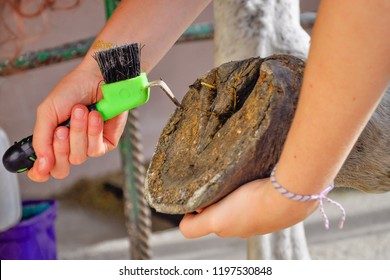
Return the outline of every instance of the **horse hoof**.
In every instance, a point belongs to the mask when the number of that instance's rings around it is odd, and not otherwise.
[[[226,63],[210,71],[196,81],[190,88],[183,100],[181,108],[176,109],[163,130],[146,175],[145,188],[145,196],[150,205],[160,212],[174,214],[188,213],[206,207],[222,198],[240,186],[252,180],[269,177],[271,170],[278,160],[295,111],[302,80],[304,65],[303,60],[287,55],[275,55],[264,59],[256,58]],[[390,87],[357,141],[335,180],[336,187],[351,187],[363,191],[376,193],[390,191],[390,129],[388,125],[390,121]]]
[[[285,55],[276,55],[264,59],[254,58],[224,64],[210,71],[196,81],[190,88],[183,100],[181,108],[176,109],[162,132],[146,175],[145,194],[148,203],[159,212],[174,214],[188,213],[207,206],[219,200],[243,184],[256,179],[268,177],[272,168],[278,159],[294,113],[301,84],[304,65],[303,61],[294,57]]]

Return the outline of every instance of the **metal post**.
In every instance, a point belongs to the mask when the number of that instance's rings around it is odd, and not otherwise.
[[[138,120],[138,109],[135,108],[129,111],[125,129],[120,141],[120,151],[122,162],[122,167],[124,174],[123,192],[125,201],[124,206],[124,210],[126,218],[126,226],[129,237],[130,245],[130,253],[131,259],[141,260],[150,259],[149,241],[149,237],[151,233],[151,215],[149,207],[144,198],[143,192],[144,184],[144,176],[145,172],[139,121]],[[105,0],[107,20],[111,15],[120,1],[116,0]]]
[[[77,58],[83,58],[96,38],[92,37],[81,40],[54,47],[32,52],[25,53],[17,57],[0,61],[0,76],[6,76],[28,70],[59,63],[65,61]],[[189,27],[175,43],[180,43],[191,42],[201,40],[208,40],[214,38],[214,23],[197,23]],[[316,14],[314,13],[301,13],[301,23],[304,28],[308,30],[311,29],[314,23]],[[109,4],[108,10],[112,10],[112,4]],[[107,2],[118,2],[116,1],[104,0]]]

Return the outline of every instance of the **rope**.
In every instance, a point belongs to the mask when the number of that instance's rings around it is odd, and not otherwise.
[[[125,180],[123,190],[125,201],[125,205],[126,227],[129,235],[130,243],[130,253],[131,259],[140,260],[150,259],[149,237],[151,233],[151,218],[150,209],[144,197],[144,177],[145,175],[144,160],[142,152],[142,146],[140,130],[140,124],[138,120],[138,109],[134,109],[129,111],[126,127],[121,139],[120,148]]]

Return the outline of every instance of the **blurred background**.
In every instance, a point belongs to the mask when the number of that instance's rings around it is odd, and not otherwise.
[[[31,134],[34,128],[36,108],[60,80],[79,63],[80,59],[73,60],[31,70],[9,76],[0,76],[0,125],[7,133],[11,141],[17,141]],[[63,44],[95,36],[106,22],[104,0],[81,0],[79,5],[70,9],[53,11],[47,10],[40,16],[29,19],[23,19],[25,33],[21,53],[59,46]],[[214,67],[213,52],[213,40],[180,43],[175,45],[149,75],[149,80],[162,79],[168,84],[180,101],[190,85],[202,74]],[[51,180],[45,183],[33,183],[24,175],[19,176],[23,197],[28,198],[39,198],[52,195],[65,190],[82,178],[91,178],[120,170],[120,162],[119,151],[116,150],[98,159],[90,159],[81,166],[73,167],[70,176],[64,180]],[[144,106],[140,107],[140,117],[145,159],[150,159],[161,131],[174,109],[174,105],[158,89],[153,89],[150,101]],[[213,22],[213,7],[211,3],[208,8],[199,16],[196,22]],[[2,59],[13,55],[15,50],[15,44],[8,43],[3,45],[0,54]],[[302,1],[302,11],[315,11],[319,1],[307,1]],[[68,6],[75,2],[74,0],[57,1],[63,6]],[[12,15],[8,14],[7,18],[12,24]]]
[[[35,183],[29,180],[25,174],[18,175],[23,200],[53,198],[59,200],[57,231],[59,254],[61,258],[89,258],[81,253],[77,256],[77,250],[82,247],[127,236],[123,214],[122,195],[119,187],[122,183],[120,151],[117,149],[102,157],[90,159],[81,166],[73,167],[69,177],[63,180],[52,179],[44,183]],[[10,26],[17,26],[23,23],[24,36],[22,41],[9,41],[7,30],[0,30],[0,59],[5,60],[16,55],[58,46],[71,42],[95,36],[103,26],[106,20],[104,0],[81,0],[80,4],[70,9],[47,10],[37,17],[17,19],[10,11],[3,8],[3,16]],[[18,141],[32,133],[35,122],[35,110],[45,97],[62,78],[79,63],[80,59],[73,60],[9,75],[0,75],[0,127],[4,129],[11,141]],[[214,67],[213,53],[214,49],[212,40],[177,43],[149,75],[149,80],[162,79],[168,84],[177,98],[181,100],[190,85],[202,74]],[[139,108],[145,160],[145,165],[152,156],[158,137],[175,107],[158,89],[152,89],[150,101],[145,105]],[[318,228],[322,226],[319,217],[309,218],[309,228],[313,234],[307,236],[309,244],[317,244],[310,247],[315,258],[334,258],[339,255],[329,254],[329,245]],[[383,212],[388,203],[373,199],[367,202],[361,194],[353,198],[342,192],[340,195],[346,204],[353,206],[360,203],[361,207],[371,207],[380,214],[378,225],[390,211]],[[167,217],[153,213],[153,231],[168,229],[176,226],[180,218],[175,216]],[[382,245],[368,257],[388,258],[390,236],[388,231],[371,241]],[[336,234],[333,230],[330,234],[333,244],[343,252],[352,252],[351,244],[345,241],[349,232]],[[174,251],[180,251],[179,246],[174,249],[168,247],[163,235],[159,240],[154,239],[155,244],[161,242],[161,252],[154,252],[157,257],[164,258],[164,254]],[[213,6],[211,3],[195,22],[213,23]],[[301,12],[316,12],[319,1],[301,0]],[[245,245],[242,240],[236,240],[233,247],[239,248],[237,258],[245,257]],[[356,248],[347,258],[360,258],[361,248]],[[64,6],[71,6],[74,0],[57,1]],[[192,255],[185,255],[183,250],[183,255],[173,255],[177,258],[190,258]],[[111,243],[106,243],[108,247],[116,247]],[[355,233],[355,237],[359,238],[362,233]],[[113,257],[129,257],[118,254]],[[341,254],[339,258],[346,258],[346,254]],[[357,224],[361,223],[361,219],[355,219]],[[205,241],[210,244],[216,241]],[[333,216],[337,218],[337,210]],[[175,234],[178,239],[183,238]],[[224,242],[217,246],[224,246]],[[365,218],[372,219],[371,215]]]

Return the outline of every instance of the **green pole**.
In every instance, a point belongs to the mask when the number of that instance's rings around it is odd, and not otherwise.
[[[54,47],[32,52],[25,53],[15,58],[7,59],[0,61],[0,76],[6,76],[18,73],[24,71],[40,67],[47,66],[74,59],[84,57],[95,39],[95,37],[88,38]],[[189,27],[178,40],[176,43],[182,43],[195,41],[213,39],[214,27],[212,23],[198,23]],[[108,3],[113,1],[104,0]]]
[[[51,48],[46,49],[34,52],[25,53],[15,58],[0,61],[0,76],[5,76],[10,75],[27,70],[58,63],[72,59],[84,57],[94,41],[95,37],[93,37]],[[214,35],[214,23],[197,23],[189,27],[175,43],[193,42],[192,41],[213,39]],[[305,29],[309,30],[313,27],[317,13],[301,13],[301,24]],[[121,1],[115,0],[105,0],[106,8],[106,14],[107,20],[112,13],[117,5]]]
[[[108,20],[111,16],[118,5],[120,1],[121,0],[105,0],[106,19]]]
[[[44,66],[55,64],[77,58],[83,57],[87,52],[91,46],[95,38],[93,37],[51,48],[44,49],[39,51],[29,52],[21,55],[15,58],[7,59],[0,62],[0,76],[6,76],[14,74],[20,72]]]

